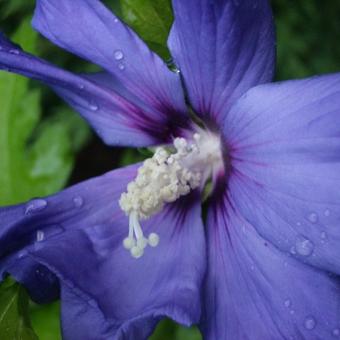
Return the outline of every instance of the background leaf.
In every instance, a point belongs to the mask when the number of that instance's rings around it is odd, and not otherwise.
[[[38,339],[31,327],[28,314],[28,296],[24,289],[8,277],[0,287],[0,339],[17,340],[36,340]]]
[[[171,4],[171,0],[120,0],[121,15],[123,20],[132,27],[149,46],[153,50],[166,60],[170,59],[170,54],[166,44],[168,36],[173,20],[173,16]]]
[[[0,71],[0,174],[0,205],[11,204],[26,200],[36,196],[43,196],[51,194],[64,186],[72,170],[74,159],[74,154],[87,139],[89,130],[83,121],[70,110],[59,112],[41,121],[42,115],[40,107],[41,91],[38,87],[33,89],[29,79],[23,77]],[[13,40],[22,45],[25,49],[34,53],[37,39],[37,35],[31,28],[28,20],[25,20],[15,34]],[[76,144],[71,142],[76,139]]]
[[[0,205],[7,205],[17,203],[38,196],[48,195],[64,187],[73,167],[76,153],[82,148],[89,138],[89,129],[83,120],[70,109],[64,106],[60,107],[52,105],[54,109],[43,115],[41,111],[41,89],[27,78],[0,71]],[[5,281],[0,287],[0,333],[0,339],[9,340],[29,340],[38,338],[30,327],[28,308],[28,296],[20,285]],[[48,306],[34,306],[30,308],[35,330],[41,340],[61,340],[59,320],[59,304],[55,303]],[[37,34],[31,29],[29,19],[25,19],[12,38],[26,50],[37,55]]]
[[[60,315],[60,306],[59,301],[42,307],[38,305],[34,304],[31,305],[30,312],[31,321],[33,328],[38,336],[39,336],[40,340],[60,340],[62,339],[61,335],[59,315]]]

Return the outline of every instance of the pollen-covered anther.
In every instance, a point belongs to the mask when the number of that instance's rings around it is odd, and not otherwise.
[[[158,245],[159,241],[159,237],[156,233],[152,233],[146,238],[141,228],[140,221],[146,219],[162,210],[165,204],[176,201],[180,197],[186,195],[202,185],[202,180],[206,180],[207,168],[201,164],[206,164],[207,154],[203,154],[200,147],[201,137],[199,134],[195,134],[191,143],[183,138],[176,138],[173,143],[174,151],[169,151],[163,147],[157,148],[153,157],[145,160],[142,166],[138,169],[137,176],[134,180],[127,185],[127,192],[122,194],[119,203],[122,210],[126,213],[129,218],[129,236],[123,240],[124,247],[129,250],[133,257],[138,258],[142,256],[147,245],[154,247]]]

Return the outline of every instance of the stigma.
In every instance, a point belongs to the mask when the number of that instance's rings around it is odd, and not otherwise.
[[[152,232],[146,237],[143,232],[140,221],[145,220],[149,218],[162,210],[167,203],[174,202],[182,196],[189,194],[193,190],[198,189],[202,190],[209,179],[212,178],[218,169],[223,166],[220,137],[199,128],[199,132],[194,134],[190,139],[181,138],[175,138],[171,146],[158,147],[152,157],[145,160],[143,164],[138,170],[136,178],[128,184],[126,192],[122,193],[119,202],[121,208],[129,218],[129,226],[128,235],[123,241],[123,246],[128,250],[134,258],[139,258],[144,254],[144,250],[147,246],[156,247],[160,241],[158,234]]]

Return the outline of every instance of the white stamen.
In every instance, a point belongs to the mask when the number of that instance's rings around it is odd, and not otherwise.
[[[159,236],[155,233],[150,233],[148,238],[144,237],[143,231],[140,224],[140,220],[146,219],[162,210],[165,204],[176,201],[180,197],[186,195],[191,191],[199,187],[202,188],[207,180],[211,177],[218,167],[222,166],[222,158],[219,138],[202,130],[200,134],[196,133],[193,136],[193,140],[190,144],[185,138],[176,138],[173,143],[175,151],[172,153],[163,147],[157,148],[153,157],[145,160],[143,164],[138,170],[138,174],[134,181],[130,182],[127,187],[127,192],[122,193],[119,203],[121,208],[129,217],[129,232],[128,237],[123,240],[124,247],[129,250],[133,257],[138,258],[142,256],[144,252],[144,248],[148,245],[155,247],[159,244]]]

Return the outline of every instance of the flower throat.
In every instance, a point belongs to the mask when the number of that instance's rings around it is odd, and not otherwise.
[[[140,222],[161,211],[166,203],[170,203],[198,188],[202,190],[209,179],[214,177],[217,172],[223,165],[220,138],[216,135],[199,128],[199,132],[194,134],[190,140],[183,138],[175,138],[172,147],[158,147],[152,157],[144,161],[143,165],[138,170],[137,177],[127,185],[127,192],[122,193],[119,203],[121,208],[129,218],[129,230],[128,235],[123,242],[124,247],[129,251],[133,257],[138,258],[142,256],[147,245],[154,247],[158,245],[159,241],[159,236],[155,233],[150,233],[147,238],[144,235]]]

